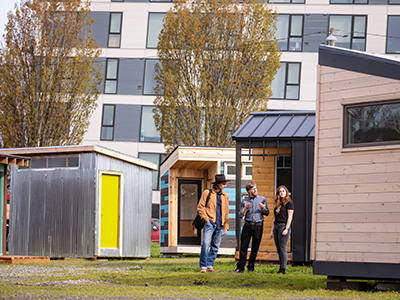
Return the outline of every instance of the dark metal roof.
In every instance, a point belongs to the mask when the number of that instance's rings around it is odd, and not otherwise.
[[[282,138],[296,138],[315,137],[315,111],[267,111],[265,112],[255,112],[251,113],[248,119],[244,123],[233,135],[233,140],[244,139],[257,139],[264,140]]]
[[[362,73],[383,77],[400,80],[400,74],[399,70],[400,66],[400,58],[392,56],[371,53],[349,49],[324,45],[319,45],[319,65],[331,67]]]

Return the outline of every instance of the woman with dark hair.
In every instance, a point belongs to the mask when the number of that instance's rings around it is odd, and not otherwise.
[[[279,262],[280,266],[278,274],[285,274],[286,270],[287,262],[288,258],[287,253],[287,246],[291,232],[291,225],[293,217],[294,211],[294,205],[289,195],[289,190],[284,186],[282,185],[277,188],[274,203],[274,218],[270,235],[270,238],[274,237],[274,241],[276,246],[279,257]]]

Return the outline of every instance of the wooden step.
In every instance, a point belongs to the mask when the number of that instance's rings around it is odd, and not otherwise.
[[[30,256],[15,256],[9,255],[11,256],[0,256],[0,261],[1,263],[14,264],[19,264],[38,263],[49,263],[50,261],[50,257]]]

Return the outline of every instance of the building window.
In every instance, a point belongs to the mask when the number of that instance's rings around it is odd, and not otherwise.
[[[154,153],[139,153],[138,156],[139,158],[153,163],[157,165],[158,166],[163,162],[166,157],[166,154]],[[153,190],[158,190],[160,189],[159,184],[159,170],[157,171],[152,171],[152,184]]]
[[[388,20],[387,39],[387,48],[386,53],[400,53],[400,34],[399,30],[400,26],[400,16],[388,16]]]
[[[236,177],[236,167],[235,163],[225,163],[224,166],[224,172],[226,176],[226,178],[233,179]]]
[[[156,74],[155,69],[155,64],[159,62],[159,60],[153,59],[147,59],[145,63],[144,87],[143,92],[144,95],[155,95],[155,92],[154,88],[156,87],[157,83],[155,79]]]
[[[395,100],[397,101],[372,104],[359,104],[349,105],[344,107],[345,118],[344,135],[344,147],[352,147],[367,146],[381,144],[396,144],[400,143],[400,100]]]
[[[279,43],[278,49],[284,51],[302,51],[303,33],[303,15],[278,15],[277,28],[276,37]]]
[[[119,59],[109,58],[107,59],[106,68],[105,85],[104,89],[104,93],[107,94],[116,94],[117,92],[118,71]]]
[[[305,2],[305,0],[268,0],[269,3],[279,4],[278,3],[282,4],[286,3],[299,4],[304,4]]]
[[[71,156],[54,156],[48,157],[32,158],[29,166],[19,166],[19,169],[28,169],[57,168],[68,168],[79,167],[79,156],[75,155]]]
[[[142,106],[141,122],[140,137],[140,141],[143,142],[161,142],[161,137],[159,132],[158,132],[154,123],[153,112],[153,106]]]
[[[330,3],[333,4],[368,4],[368,0],[330,0]]]
[[[287,187],[289,191],[292,191],[292,179],[291,160],[291,156],[279,156],[279,158],[277,158],[276,165],[276,188],[279,186],[283,185]]]
[[[329,21],[329,32],[333,32],[337,39],[334,46],[350,49],[365,51],[366,39],[366,32],[367,16],[331,15]]]
[[[102,130],[101,128],[101,140],[113,140],[114,132],[115,109],[115,105],[103,105]]]
[[[300,75],[301,63],[295,63],[281,62],[281,66],[276,76],[271,85],[273,94],[272,99],[282,99],[297,100],[299,99],[300,81]]]
[[[110,15],[109,35],[108,36],[108,47],[113,48],[118,48],[120,47],[121,37],[122,17],[122,13],[118,12],[119,13],[112,12]]]
[[[400,0],[389,0],[389,4],[400,4]]]
[[[161,31],[163,27],[163,18],[165,17],[166,13],[149,13],[148,27],[147,40],[147,48],[156,48],[158,43],[158,38]]]
[[[244,164],[243,167],[243,178],[250,179],[252,178],[252,165],[250,164]]]

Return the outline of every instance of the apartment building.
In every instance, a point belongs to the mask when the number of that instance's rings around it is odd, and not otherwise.
[[[104,63],[104,80],[100,88],[102,93],[98,101],[98,107],[92,117],[89,129],[84,139],[84,144],[96,144],[129,154],[159,164],[165,156],[165,151],[159,134],[155,128],[152,116],[152,107],[155,97],[153,89],[155,85],[154,76],[154,66],[157,61],[156,45],[165,13],[171,6],[171,0],[92,0],[92,16],[96,20],[93,26],[93,33],[102,49],[102,59]],[[279,15],[277,36],[282,52],[281,61],[282,65],[273,83],[273,96],[268,103],[268,110],[314,110],[317,92],[317,79],[318,45],[327,43],[327,37],[332,33],[336,39],[335,46],[383,54],[400,55],[400,0],[275,0],[270,4]],[[157,206],[160,200],[160,186],[158,173],[154,171],[153,184],[153,197],[154,215],[158,211]]]

